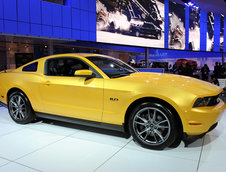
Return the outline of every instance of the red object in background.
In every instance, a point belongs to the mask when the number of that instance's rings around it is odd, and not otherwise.
[[[194,69],[198,68],[197,67],[197,62],[193,60],[182,59],[178,59],[175,63],[175,64],[178,68],[182,63],[183,67],[186,67],[187,62],[188,64],[189,65]]]

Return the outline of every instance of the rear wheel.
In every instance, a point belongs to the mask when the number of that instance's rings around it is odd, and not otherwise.
[[[9,96],[8,105],[8,107],[9,113],[12,119],[17,123],[22,124],[26,124],[31,122],[34,121],[35,117],[35,115],[30,103],[28,99],[22,92],[18,91],[17,91],[13,93]]]
[[[139,31],[135,31],[135,36],[137,37],[141,36],[140,35]]]
[[[131,134],[136,142],[137,142],[142,146],[151,149],[161,150],[171,145],[175,140],[177,136],[176,120],[172,113],[167,107],[162,105],[158,103],[147,102],[139,105],[134,109],[129,120],[129,129]]]
[[[156,39],[160,40],[161,38],[161,34],[159,32],[156,36]]]

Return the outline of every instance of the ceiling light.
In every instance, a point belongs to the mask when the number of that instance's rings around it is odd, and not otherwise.
[[[182,0],[182,3],[183,1],[185,5],[192,8],[199,9],[198,5],[197,5],[189,0]]]

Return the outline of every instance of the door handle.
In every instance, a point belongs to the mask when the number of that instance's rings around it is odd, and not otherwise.
[[[52,83],[50,81],[47,81],[43,82],[43,84],[48,86]]]

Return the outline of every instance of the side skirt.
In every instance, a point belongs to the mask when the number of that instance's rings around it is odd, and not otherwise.
[[[91,121],[80,119],[67,117],[55,115],[47,114],[45,113],[35,112],[36,116],[40,118],[44,118],[47,119],[60,121],[69,123],[83,125],[93,127],[105,129],[117,131],[121,132],[125,132],[124,129],[123,125],[116,125],[104,123]]]
[[[8,108],[8,106],[4,103],[0,101],[0,107],[4,107]]]

